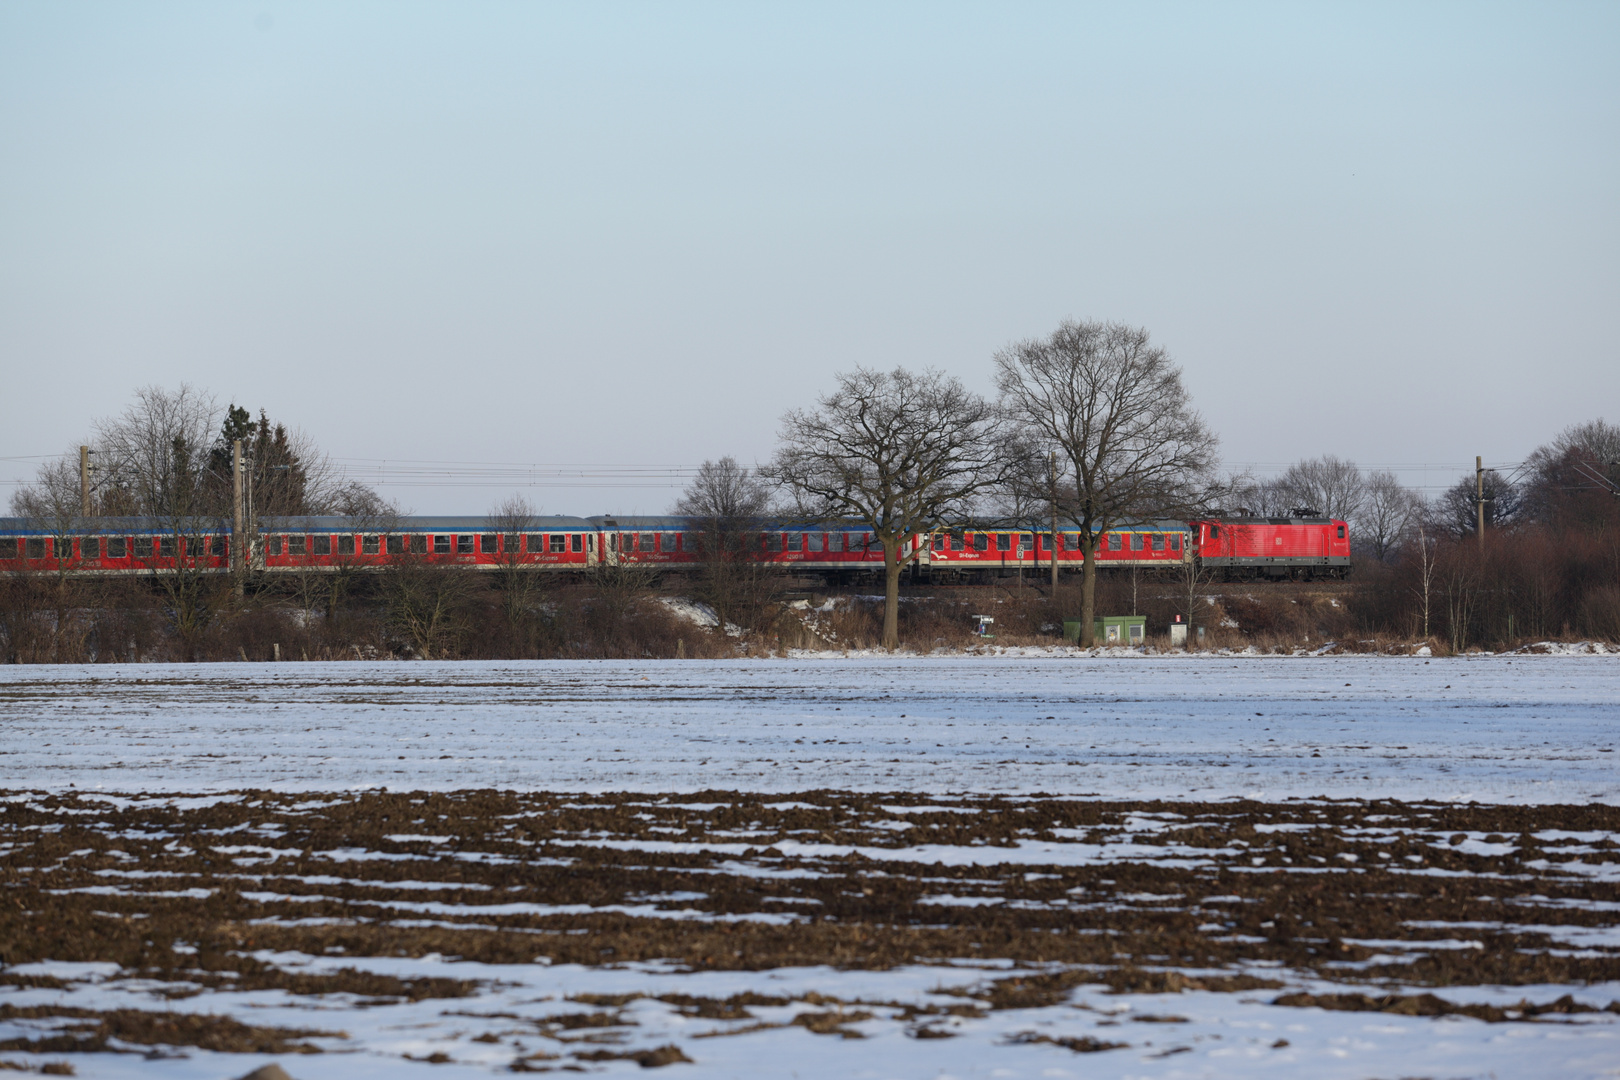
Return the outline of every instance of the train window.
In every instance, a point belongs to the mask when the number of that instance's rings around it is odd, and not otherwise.
[[[567,538],[565,534],[551,534],[549,538],[550,551],[553,553],[564,553],[566,549]]]
[[[1130,549],[1133,551],[1140,551],[1144,550],[1144,534],[1138,533],[1132,533],[1130,540]]]
[[[355,555],[355,537],[352,535],[340,535],[337,539],[337,554],[342,555]]]
[[[379,554],[380,545],[379,543],[380,537],[373,535],[366,535],[361,537],[361,544],[360,553],[366,555],[372,555]],[[351,553],[353,541],[351,537],[350,542],[350,549]]]
[[[332,554],[331,538],[330,535],[316,535],[311,538],[311,554],[316,555],[328,555]]]
[[[1151,535],[1151,543],[1153,551],[1164,551],[1166,540],[1165,535],[1161,533],[1156,533]]]
[[[644,552],[652,552],[655,548],[655,534],[648,533],[639,534],[638,550]]]
[[[594,551],[595,549],[594,538],[595,534],[585,534],[585,545],[587,551]]]
[[[679,534],[671,532],[662,534],[661,543],[661,550],[667,553],[671,553],[677,551],[679,543],[678,538]]]
[[[80,539],[80,546],[81,558],[88,559],[100,559],[100,537],[85,537]]]
[[[480,551],[485,554],[489,554],[493,555],[498,553],[498,538],[497,534],[482,534],[480,541]]]
[[[1182,550],[1182,537],[1180,533],[1170,534],[1170,548],[1172,551],[1179,552]]]
[[[522,551],[522,542],[521,537],[517,534],[505,534],[503,542],[503,552],[514,555]]]
[[[59,561],[72,560],[72,538],[55,538],[52,543],[53,558]]]
[[[579,553],[583,551],[585,538],[580,534],[569,534],[570,550],[574,553]]]
[[[1209,529],[1209,535],[1212,540],[1220,538],[1220,525],[1211,525]]]
[[[451,554],[452,539],[450,535],[446,534],[434,535],[433,542],[433,552],[436,554]]]
[[[229,541],[227,537],[221,536],[215,536],[210,539],[209,544],[209,551],[211,556],[217,558],[223,558],[228,557],[229,551],[228,545]]]
[[[765,534],[765,547],[767,551],[775,552],[779,552],[783,550],[783,534],[775,532]]]
[[[528,534],[526,540],[526,549],[529,554],[533,555],[543,553],[546,549],[546,537],[542,534]],[[513,550],[510,546],[508,550]]]
[[[1063,534],[1063,538],[1066,549],[1072,551],[1077,551],[1081,550],[1080,537],[1078,532],[1068,532]]]
[[[618,550],[618,534],[610,532],[607,536],[608,551],[615,552]]]
[[[1346,534],[1346,527],[1342,525],[1337,526],[1336,534],[1338,539],[1344,539]]]
[[[987,551],[990,537],[987,533],[979,532],[974,534],[973,546],[976,551]]]
[[[166,536],[159,539],[159,558],[168,559],[173,559],[177,557],[178,544],[176,538],[171,536]]]
[[[391,535],[386,538],[386,554],[391,555],[405,554],[408,549],[408,538],[402,535]]]
[[[996,546],[998,551],[1011,551],[1011,534],[1002,533],[996,535]]]
[[[1123,549],[1123,534],[1117,533],[1109,533],[1107,539],[1109,551],[1119,551]]]
[[[409,547],[412,554],[427,554],[427,538],[426,534],[415,534],[410,536],[410,542]]]
[[[121,559],[127,557],[128,548],[126,539],[122,537],[112,537],[107,539],[107,546],[106,557]]]
[[[290,556],[299,556],[307,554],[307,537],[300,535],[290,535],[286,537],[287,543],[287,551]]]
[[[43,559],[45,556],[45,542],[43,538],[27,538],[26,543],[26,557],[30,559]]]
[[[459,534],[456,538],[456,550],[457,554],[465,554],[469,555],[474,553],[474,534]]]

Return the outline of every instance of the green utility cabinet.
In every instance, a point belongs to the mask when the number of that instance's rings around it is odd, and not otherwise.
[[[1145,639],[1145,616],[1135,615],[1097,617],[1094,623],[1094,635],[1096,643],[1106,645],[1141,645]],[[1072,642],[1078,642],[1082,624],[1081,620],[1066,620],[1063,624],[1064,638]]]

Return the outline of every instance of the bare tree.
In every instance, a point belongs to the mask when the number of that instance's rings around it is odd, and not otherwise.
[[[1475,475],[1471,472],[1438,496],[1429,509],[1429,524],[1436,530],[1456,539],[1474,535],[1477,530],[1477,504],[1478,492]],[[1483,491],[1485,502],[1485,522],[1488,529],[1512,524],[1520,517],[1524,495],[1519,487],[1495,470],[1487,469],[1483,476]]]
[[[1415,492],[1403,486],[1392,472],[1380,470],[1366,476],[1363,500],[1354,523],[1353,535],[1358,546],[1362,546],[1377,560],[1386,561],[1403,546],[1411,529],[1422,517],[1425,511],[1425,501]]]
[[[151,518],[161,541],[159,559],[147,562],[166,593],[175,630],[188,649],[194,652],[213,617],[217,590],[210,574],[208,543],[228,534],[229,504],[220,502],[221,486],[210,471],[213,437],[220,411],[210,397],[184,383],[176,392],[150,386],[137,391],[136,400],[119,416],[97,424],[98,464],[106,473],[106,484],[131,511]]]
[[[1613,526],[1620,518],[1620,431],[1620,427],[1599,419],[1568,427],[1546,445],[1533,452],[1526,463],[1529,478],[1524,487],[1524,509],[1528,517],[1556,527],[1576,526],[1600,529]]]
[[[1277,487],[1291,505],[1289,509],[1309,509],[1333,519],[1353,520],[1358,517],[1366,497],[1366,481],[1359,467],[1353,462],[1329,454],[1295,463],[1278,479]]]
[[[1420,521],[1416,530],[1416,541],[1418,549],[1418,583],[1414,590],[1420,604],[1422,637],[1426,640],[1430,637],[1430,626],[1431,606],[1436,566],[1436,541],[1426,535],[1424,528]]]
[[[917,547],[904,551],[907,541],[961,515],[975,495],[998,482],[1000,462],[996,447],[999,424],[995,407],[954,379],[931,369],[916,375],[900,367],[888,373],[860,369],[838,376],[838,389],[820,398],[815,410],[793,410],[783,417],[778,454],[762,474],[791,490],[803,512],[821,520],[853,519],[868,525],[884,551],[886,597],[882,643],[886,649],[898,648],[898,595],[901,570],[920,553]]]
[[[722,628],[729,623],[752,626],[780,586],[780,567],[760,550],[759,536],[770,508],[772,489],[767,481],[729,456],[716,461],[706,461],[675,506],[674,513],[691,519],[694,527],[687,535],[695,544],[702,567],[698,583],[699,597],[713,608]]]
[[[536,635],[540,613],[538,609],[546,582],[542,564],[526,558],[522,546],[524,536],[534,532],[538,524],[539,510],[522,494],[514,494],[494,506],[486,517],[487,527],[491,533],[501,536],[500,550],[496,558],[496,580],[502,614],[510,639],[509,645],[515,653],[532,656],[539,650]]]
[[[1062,514],[1078,526],[1083,557],[1081,645],[1093,645],[1097,544],[1105,532],[1131,518],[1151,516],[1188,516],[1207,495],[1218,442],[1192,407],[1178,370],[1164,350],[1150,343],[1148,331],[1112,323],[1066,321],[1048,338],[1021,342],[996,353],[997,381],[1005,408],[1021,427],[1058,449],[1065,469]]]

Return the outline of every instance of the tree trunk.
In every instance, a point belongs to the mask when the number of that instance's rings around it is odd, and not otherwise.
[[[885,602],[882,644],[886,650],[893,651],[898,648],[898,594],[901,568],[900,553],[901,540],[897,538],[884,538],[885,575]]]
[[[1081,534],[1083,561],[1081,623],[1079,641],[1080,647],[1089,648],[1095,645],[1094,625],[1095,617],[1095,599],[1097,572],[1096,565],[1096,551],[1097,535],[1083,527]]]

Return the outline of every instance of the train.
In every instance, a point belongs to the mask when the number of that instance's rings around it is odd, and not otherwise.
[[[639,564],[673,568],[701,563],[701,522],[677,516],[535,517],[519,531],[506,532],[480,517],[405,517],[365,527],[350,518],[317,516],[260,520],[248,565],[267,574],[346,569],[380,570],[401,559],[489,570],[521,564],[557,574],[581,574],[602,566]],[[1103,572],[1138,571],[1161,576],[1192,570],[1225,580],[1304,580],[1347,577],[1352,569],[1347,522],[1303,510],[1285,518],[1222,515],[1201,520],[1136,522],[1109,529],[1098,538],[1097,564]],[[87,518],[55,531],[24,519],[0,518],[0,573],[110,576],[172,571],[178,568],[225,573],[232,570],[230,522],[202,522],[175,529],[154,518]],[[910,535],[901,546],[908,576],[917,583],[970,583],[1017,575],[1078,571],[1083,560],[1078,530],[1051,532],[991,523]],[[770,521],[759,527],[757,558],[833,583],[882,574],[884,552],[869,527],[850,522],[818,523]]]

